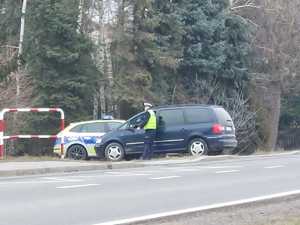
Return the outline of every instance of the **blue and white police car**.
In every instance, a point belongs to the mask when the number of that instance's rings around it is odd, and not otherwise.
[[[114,130],[123,124],[126,121],[120,120],[95,120],[91,121],[87,121],[75,123],[72,123],[62,131],[57,134],[57,138],[54,145],[54,153],[60,155],[61,155],[61,137],[64,136],[64,157],[79,160],[84,160],[92,156],[96,156],[96,153],[94,147],[98,139],[99,139],[105,134],[109,132]]]

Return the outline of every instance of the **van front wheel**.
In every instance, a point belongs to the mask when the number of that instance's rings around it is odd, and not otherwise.
[[[199,138],[194,138],[196,139],[192,139],[189,144],[188,149],[189,153],[194,156],[202,156],[207,154],[208,150],[207,144],[206,143],[203,139]]]
[[[125,152],[124,154],[124,149],[122,145],[116,142],[111,142],[105,149],[105,156],[107,160],[114,161],[120,161],[124,158]]]

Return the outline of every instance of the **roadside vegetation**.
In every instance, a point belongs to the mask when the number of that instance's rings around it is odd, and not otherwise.
[[[276,223],[277,222],[271,224],[278,225],[300,225],[300,219],[298,218],[295,219],[293,219],[286,221],[284,221]]]
[[[111,114],[115,117],[125,119],[142,110],[142,102],[147,101],[157,105],[191,103],[212,104],[220,104],[232,115],[237,131],[239,146],[235,153],[245,154],[255,152],[258,148],[267,150],[299,148],[300,143],[297,137],[299,133],[300,113],[299,103],[300,29],[299,5],[298,0],[172,0],[168,1],[154,0],[38,0],[28,1],[25,19],[24,49],[22,55],[18,58],[19,37],[22,1],[0,0],[0,109],[11,107],[60,107],[65,110],[67,122],[100,118],[105,114]],[[53,115],[20,115],[7,117],[8,133],[57,133],[58,121]],[[50,155],[52,143],[44,141],[38,142],[19,141],[17,146],[12,142],[8,144],[9,153],[13,155]]]

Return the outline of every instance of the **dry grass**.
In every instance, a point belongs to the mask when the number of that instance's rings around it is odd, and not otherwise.
[[[59,160],[59,158],[54,156],[32,156],[26,155],[24,156],[17,156],[19,157],[13,156],[7,156],[3,159],[5,160],[1,160],[0,163],[3,162],[19,162],[36,161],[54,161]]]
[[[271,221],[273,222],[266,225],[300,225],[300,217],[298,218],[294,218],[289,220],[283,221]]]

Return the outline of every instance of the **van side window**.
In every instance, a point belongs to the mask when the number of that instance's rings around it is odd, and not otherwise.
[[[188,123],[206,123],[213,122],[214,120],[214,115],[212,111],[208,109],[202,108],[187,108],[186,110],[185,108],[185,113],[186,119]]]
[[[184,120],[183,111],[180,109],[176,109],[172,110],[164,110],[160,111],[158,120],[159,124],[159,126],[163,127],[165,126],[169,126],[180,125],[184,124]]]

